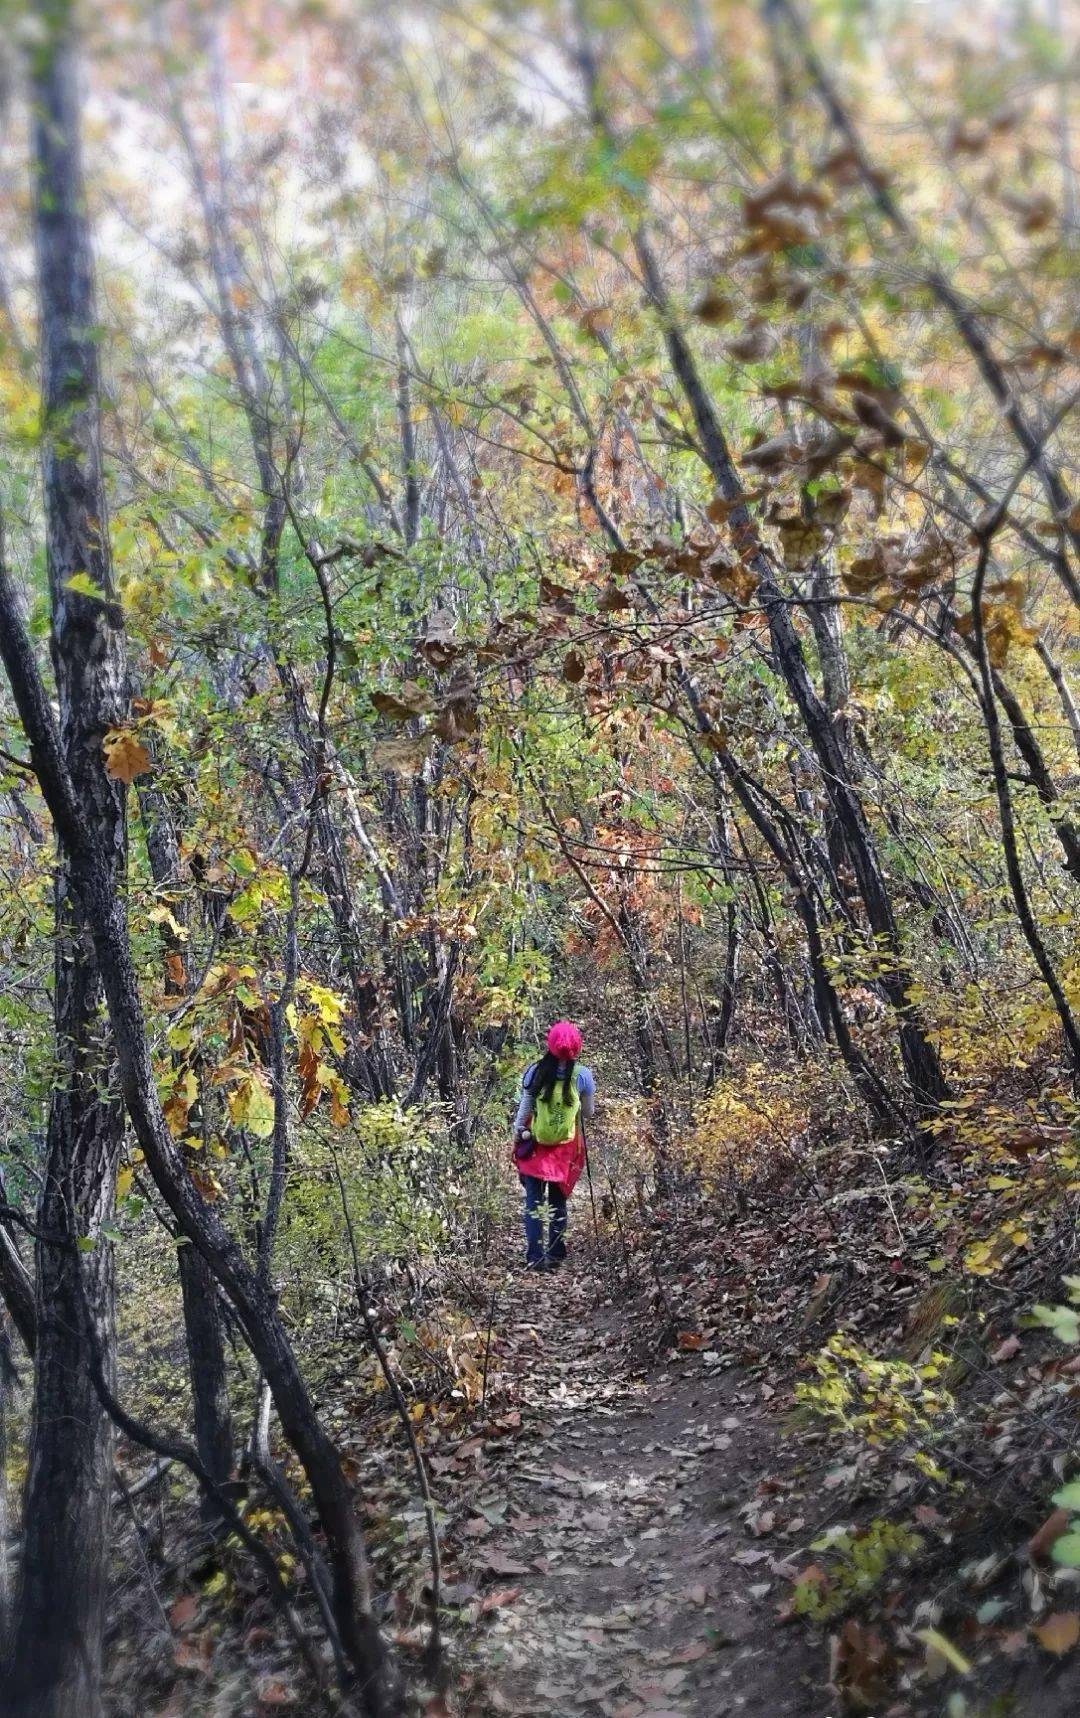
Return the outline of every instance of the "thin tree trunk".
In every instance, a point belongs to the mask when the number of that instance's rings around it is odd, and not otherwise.
[[[1052,511],[1075,555],[1080,556],[1080,526],[1074,523],[1073,500],[1057,464],[1046,451],[1045,439],[1026,413],[974,310],[934,263],[922,269],[922,282],[949,316],[1003,418],[1042,485]],[[831,124],[849,146],[856,169],[874,205],[897,234],[916,251],[920,248],[917,235],[883,174],[876,169],[867,154],[858,129],[811,40],[795,0],[765,0],[768,13],[784,17],[808,77]],[[1080,580],[1065,554],[1054,565],[1059,578],[1075,604],[1080,605]]]
[[[1007,874],[1019,922],[1038,970],[1052,999],[1060,1020],[1074,1077],[1080,1081],[1080,1032],[1065,992],[1040,932],[1029,898],[1021,864],[993,678],[983,625],[983,591],[992,538],[988,535],[983,541],[972,587],[971,606],[973,621],[973,639],[981,676],[983,713],[1000,816],[1002,844]]]
[[[648,295],[661,318],[672,367],[693,416],[705,460],[721,496],[729,503],[732,537],[758,581],[758,592],[769,626],[775,664],[798,709],[821,770],[826,791],[858,883],[870,931],[888,956],[888,969],[880,982],[898,1023],[901,1052],[908,1081],[919,1115],[930,1115],[949,1094],[937,1053],[908,994],[910,983],[890,896],[864,808],[854,783],[847,754],[830,713],[813,688],[786,597],[742,497],[742,487],[722,429],[687,342],[673,315],[647,235],[639,228],[634,240]]]
[[[33,1356],[36,1345],[36,1320],[34,1284],[15,1243],[14,1238],[7,1228],[0,1224],[0,1296],[28,1353]]]
[[[276,1308],[237,1244],[194,1185],[162,1113],[132,950],[122,881],[126,846],[122,796],[101,765],[103,732],[123,719],[123,618],[109,591],[97,446],[96,359],[88,246],[78,165],[79,118],[67,0],[56,0],[43,43],[35,43],[35,191],[42,291],[43,377],[47,424],[44,465],[60,718],[58,729],[11,580],[0,553],[0,650],[64,858],[62,905],[73,926],[93,938],[58,975],[58,1010],[64,1010],[64,1072],[49,1143],[78,1118],[73,1174],[47,1180],[44,1225],[92,1235],[112,1206],[122,1110],[108,1089],[99,1096],[102,1052],[115,1050],[121,1092],[151,1175],[183,1234],[198,1249],[233,1302],[255,1359],[268,1379],[283,1428],[303,1465],[325,1533],[333,1572],[335,1612],[364,1718],[391,1718],[401,1710],[397,1680],[371,1608],[365,1553],[341,1462],[315,1411]],[[99,1243],[85,1256],[81,1290],[73,1274],[74,1248],[44,1249],[38,1259],[68,1296],[70,1315],[57,1327],[76,1370],[39,1365],[39,1404],[28,1492],[42,1507],[28,1512],[22,1600],[5,1694],[16,1718],[94,1718],[100,1710],[98,1679],[112,1443],[86,1361],[95,1352],[108,1389],[113,1356],[111,1248]],[[75,574],[91,577],[104,593],[100,601],[68,588]],[[58,1309],[56,1292],[39,1308],[39,1347],[53,1338],[40,1311]],[[79,1341],[85,1295],[95,1326],[93,1342]],[[94,956],[112,1031],[103,1030]],[[73,1447],[66,1467],[55,1454],[65,1438]]]
[[[107,1379],[115,1372],[113,1248],[99,1233],[112,1216],[124,1124],[113,1051],[102,1017],[102,992],[91,938],[62,839],[55,881],[56,933],[54,1000],[57,1069],[48,1122],[43,1185],[38,1211],[35,1390],[24,1514],[24,1541],[7,1686],[8,1712],[20,1718],[93,1718],[98,1715],[112,1487],[113,1433],[90,1376],[85,1318],[90,1318]],[[121,626],[112,586],[99,441],[99,404],[92,259],[84,211],[74,44],[68,7],[61,1],[38,12],[43,38],[33,49],[33,182],[43,397],[43,486],[60,745],[87,837],[99,852],[102,888],[120,892],[127,858],[124,790],[104,772],[104,736],[125,719],[127,700]],[[69,588],[75,576],[90,581],[100,596]]]
[[[317,1415],[274,1303],[235,1241],[196,1189],[165,1121],[155,1081],[137,974],[133,962],[125,899],[93,837],[61,751],[57,731],[11,581],[0,560],[0,648],[43,794],[69,858],[73,890],[92,932],[117,1053],[123,1097],[150,1174],[182,1231],[205,1257],[217,1281],[232,1300],[254,1356],[269,1383],[281,1423],[304,1468],[327,1540],[334,1584],[334,1607],[343,1644],[356,1674],[356,1688],[364,1718],[395,1718],[401,1709],[397,1681],[371,1609],[366,1557],[340,1460]]]
[[[1061,666],[1041,636],[1036,641],[1035,648],[1057,693],[1072,736],[1078,759],[1080,759],[1080,711]]]
[[[185,1243],[177,1251],[192,1398],[196,1449],[203,1467],[216,1485],[224,1484],[232,1474],[234,1458],[233,1439],[225,1351],[217,1285],[207,1262],[197,1248]],[[215,1513],[207,1503],[206,1516]]]
[[[233,1470],[233,1436],[229,1400],[226,1355],[216,1283],[203,1256],[190,1245],[180,1245],[177,1256],[183,1307],[196,1446],[203,1467],[217,1486],[228,1480]],[[183,927],[187,918],[176,890],[180,861],[178,840],[169,807],[160,791],[149,786],[140,793],[140,805],[146,829],[146,843],[152,876],[157,890],[174,890],[169,904],[174,920]],[[165,993],[173,997],[184,995],[189,986],[182,941],[168,919],[159,928],[165,964]],[[208,1519],[217,1513],[209,1495],[204,1495],[203,1510]]]

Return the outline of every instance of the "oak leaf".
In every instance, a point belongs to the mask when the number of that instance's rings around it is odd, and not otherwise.
[[[129,729],[109,730],[104,739],[105,767],[106,775],[129,786],[140,776],[148,772],[152,766],[151,755],[145,746]]]

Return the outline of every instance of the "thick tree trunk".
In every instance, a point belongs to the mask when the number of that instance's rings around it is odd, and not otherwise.
[[[114,1253],[99,1231],[112,1215],[123,1115],[92,942],[62,844],[55,885],[57,943],[55,963],[56,1083],[49,1114],[37,1250],[37,1352],[22,1561],[8,1678],[8,1712],[22,1718],[93,1718],[98,1712],[112,1481],[112,1429],[90,1377],[85,1319],[92,1321],[107,1377],[114,1367]],[[103,888],[120,890],[127,856],[124,793],[105,773],[103,743],[107,731],[123,722],[127,705],[122,637],[112,590],[99,446],[98,385],[92,263],[83,206],[75,66],[69,17],[63,3],[40,11],[44,39],[33,49],[33,154],[43,402],[43,484],[61,746],[86,832],[99,852]],[[91,581],[100,597],[69,588],[74,578]]]

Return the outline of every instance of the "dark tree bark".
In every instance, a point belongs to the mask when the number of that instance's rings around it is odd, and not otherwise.
[[[211,1480],[219,1486],[229,1479],[234,1465],[233,1439],[224,1344],[217,1285],[205,1257],[193,1246],[187,1243],[178,1247],[178,1268],[182,1294],[189,1373],[192,1391],[195,1441],[199,1459]]]
[[[634,230],[633,241],[646,297],[658,315],[671,367],[695,426],[698,451],[728,509],[732,543],[757,580],[758,596],[768,623],[773,662],[796,707],[820,769],[831,813],[855,875],[871,937],[884,960],[878,983],[896,1018],[902,1061],[917,1116],[929,1118],[950,1095],[936,1049],[927,1034],[920,1012],[909,997],[910,980],[887,882],[856,782],[841,726],[814,687],[791,611],[792,599],[781,586],[776,567],[745,502],[743,487],[723,428],[688,341],[671,303],[644,223]],[[577,51],[592,120],[598,136],[612,137],[600,98],[598,70],[594,51],[582,26]],[[589,486],[587,493],[605,530],[618,543],[618,533]],[[703,708],[690,687],[691,703],[700,726]],[[689,678],[676,675],[685,692]]]
[[[364,1718],[396,1718],[401,1709],[397,1680],[371,1609],[366,1557],[340,1460],[317,1415],[271,1295],[265,1291],[239,1246],[195,1187],[164,1118],[154,1076],[148,1036],[132,954],[125,899],[115,883],[108,860],[96,844],[64,760],[56,727],[11,581],[0,560],[0,649],[41,788],[69,859],[73,893],[91,927],[117,1054],[123,1098],[149,1171],[183,1234],[197,1247],[233,1304],[255,1358],[270,1386],[281,1424],[304,1468],[327,1541],[334,1588],[334,1608],[342,1641],[355,1675],[356,1692]]]
[[[229,1401],[226,1357],[217,1286],[205,1258],[193,1246],[181,1245],[178,1250],[178,1270],[181,1287],[196,1445],[201,1465],[216,1486],[228,1481],[233,1467],[233,1436]],[[147,850],[154,883],[158,890],[175,889],[180,866],[179,847],[172,815],[163,795],[152,786],[140,792],[140,807],[145,825]],[[187,989],[183,942],[167,919],[159,928],[165,964],[165,994],[180,997]],[[183,927],[185,921],[184,908],[177,892],[169,901],[174,921]],[[208,1517],[216,1513],[211,1494],[204,1494],[204,1512]]]
[[[918,1114],[930,1115],[949,1094],[937,1054],[907,993],[910,983],[889,891],[843,741],[831,714],[813,687],[791,613],[791,601],[782,590],[771,558],[742,499],[743,491],[725,436],[685,336],[675,320],[647,234],[640,228],[634,238],[647,294],[661,318],[672,368],[694,420],[703,456],[720,495],[730,504],[729,522],[736,546],[757,579],[760,600],[768,622],[775,664],[797,708],[821,770],[829,802],[857,880],[870,932],[886,957],[887,969],[879,981],[896,1017],[905,1072]]]
[[[104,1368],[110,1379],[115,1364],[113,1248],[98,1235],[112,1214],[124,1123],[93,945],[61,841],[55,884],[56,938],[54,997],[57,1071],[47,1130],[43,1186],[38,1208],[37,1285],[35,1385],[20,1578],[7,1687],[10,1713],[22,1718],[93,1718],[98,1711],[112,1478],[113,1434],[90,1375],[84,1317],[91,1318]],[[43,32],[32,65],[34,201],[43,402],[43,481],[54,666],[60,714],[60,743],[85,828],[100,856],[103,887],[121,888],[127,852],[124,790],[104,771],[104,735],[125,720],[127,697],[120,617],[113,595],[99,445],[98,375],[92,261],[83,204],[75,62],[68,7],[61,2],[38,10]],[[76,575],[100,595],[69,588]]]
[[[36,1320],[34,1284],[21,1256],[13,1236],[6,1227],[0,1224],[0,1296],[28,1353],[33,1356],[36,1346]]]
[[[973,639],[980,671],[983,713],[1000,816],[1002,844],[1006,870],[1019,922],[1036,965],[1057,1010],[1075,1080],[1080,1081],[1080,1030],[1035,918],[1023,874],[1004,752],[992,669],[985,637],[983,617],[983,591],[992,543],[993,528],[981,543],[978,565],[972,585]]]
[[[82,1120],[72,1174],[56,1186],[70,1233],[74,1211],[92,1229],[112,1205],[120,1105],[86,1081],[90,1063],[115,1049],[120,1089],[148,1169],[183,1234],[199,1251],[233,1304],[253,1353],[270,1385],[281,1422],[304,1468],[328,1544],[337,1624],[354,1674],[357,1703],[366,1718],[389,1718],[401,1710],[396,1677],[371,1609],[366,1557],[340,1460],[316,1413],[275,1307],[240,1248],[196,1189],[162,1114],[131,946],[122,878],[125,838],[122,796],[102,768],[102,736],[124,713],[122,617],[108,587],[96,420],[96,362],[88,246],[78,167],[78,114],[68,0],[58,0],[44,18],[46,37],[34,50],[36,180],[47,423],[45,477],[61,726],[56,725],[12,583],[0,555],[0,650],[63,855],[64,909],[92,944],[62,976],[66,1025],[87,1025],[80,1055],[66,1071],[56,1120]],[[111,1250],[100,1245],[87,1254],[82,1286],[97,1327],[73,1375],[40,1366],[42,1406],[56,1405],[32,1457],[30,1493],[44,1502],[25,1561],[25,1588],[5,1696],[17,1718],[92,1718],[98,1710],[102,1561],[107,1541],[111,1443],[86,1362],[95,1351],[108,1389],[111,1348]],[[73,1247],[49,1253],[50,1269],[75,1294]],[[68,589],[74,574],[87,572],[104,593],[101,601]],[[67,1469],[57,1467],[54,1446],[66,1436],[77,1445]],[[107,1002],[109,1032],[99,1010],[94,956]],[[82,1329],[82,1295],[68,1327]],[[95,1504],[96,1536],[89,1535],[88,1498]],[[52,1582],[51,1614],[42,1602]]]
[[[752,783],[726,751],[709,761],[711,770],[725,775],[739,803],[776,860],[790,888],[794,905],[804,926],[815,1006],[822,1030],[831,1033],[864,1101],[883,1127],[894,1126],[902,1118],[882,1082],[854,1044],[828,969],[812,892],[803,879],[797,861],[763,807]]]

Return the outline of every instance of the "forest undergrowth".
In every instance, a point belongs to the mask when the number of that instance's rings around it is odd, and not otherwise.
[[[1048,1312],[1076,1261],[1073,1219],[1044,1210],[1057,1142],[1024,1140],[1011,1223],[1041,1227],[1038,1251],[1014,1240],[1008,1266],[989,1274],[964,1269],[1001,1227],[1001,1189],[953,1138],[929,1178],[881,1141],[852,1142],[855,1111],[783,1138],[783,1081],[773,1107],[765,1089],[750,1090],[742,1136],[674,1134],[662,1189],[646,1184],[637,1138],[601,1116],[573,1213],[570,1262],[556,1278],[523,1272],[514,1181],[503,1136],[492,1135],[487,1193],[452,1250],[365,1280],[371,1331],[358,1313],[351,1283],[324,1270],[324,1309],[299,1318],[314,1391],[358,1492],[388,1632],[410,1673],[410,1711],[467,1718],[564,1712],[598,1718],[721,1718],[729,1714],[983,1715],[1072,1712],[1080,1594],[1075,1573],[1051,1561],[1071,1514],[1053,1503],[1073,1457],[1080,1354],[1060,1312],[1052,1333]],[[190,1476],[122,1444],[118,1463],[129,1498],[117,1552],[125,1572],[112,1622],[111,1712],[257,1714],[309,1705],[319,1688],[296,1669],[294,1643],[235,1539],[207,1529]],[[141,1302],[120,1351],[127,1365],[141,1347],[135,1408],[149,1417],[174,1412],[178,1349],[156,1346],[154,1292]],[[425,1514],[409,1444],[371,1343],[376,1330],[430,1481],[440,1548],[437,1616]],[[297,1570],[286,1521],[250,1480],[240,1488],[247,1522],[274,1548],[286,1577]],[[601,1016],[599,1074],[618,1075],[617,1037]]]

